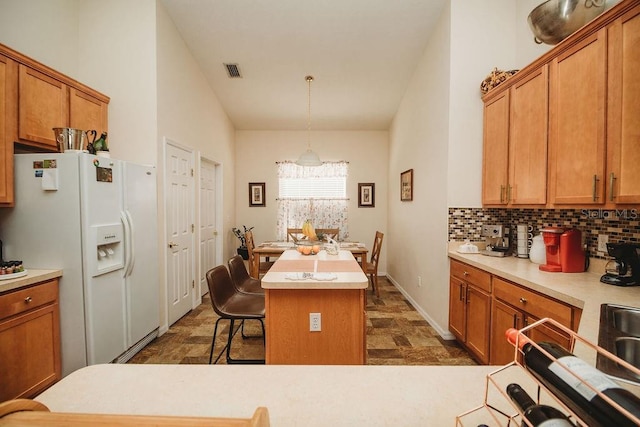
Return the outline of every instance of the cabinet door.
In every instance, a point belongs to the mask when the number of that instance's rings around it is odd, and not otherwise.
[[[545,204],[547,199],[547,167],[548,105],[548,64],[532,73],[525,79],[515,84],[511,89],[509,151],[509,178],[507,198],[511,204],[516,205]]]
[[[0,375],[3,379],[3,387],[0,387],[0,401],[18,398],[33,398],[40,392],[60,378],[59,328],[58,303],[41,308],[0,323]]]
[[[14,201],[13,184],[13,143],[16,137],[17,113],[17,63],[7,57],[0,55],[0,206],[12,206]]]
[[[640,7],[636,7],[618,20],[609,28],[608,37],[609,52],[608,119],[607,149],[608,153],[607,201],[622,204],[640,204],[640,143],[640,72],[640,48]]]
[[[551,64],[550,81],[550,90],[549,179],[551,204],[570,204],[591,205],[604,203],[605,134],[606,70],[606,32],[602,29],[554,59]]]
[[[468,347],[478,358],[481,363],[486,364],[489,362],[490,322],[491,316],[490,308],[491,304],[491,299],[490,295],[481,290],[467,284],[466,303],[467,303],[466,336],[466,343]]]
[[[569,334],[562,331],[550,324],[545,323],[532,328],[529,332],[528,336],[535,342],[554,342],[560,345],[569,351],[571,351]],[[525,319],[525,324],[527,325],[531,324],[540,319],[530,315],[527,315]]]
[[[67,127],[69,123],[68,90],[67,86],[63,83],[24,65],[19,65],[19,112],[18,129],[20,142],[49,150],[57,151],[58,147],[52,129],[58,127]]]
[[[74,88],[70,88],[70,127],[83,130],[96,130],[98,138],[102,132],[107,132],[107,111],[108,105],[96,98],[86,93]]]
[[[508,363],[514,361],[515,351],[515,347],[506,340],[505,332],[510,328],[522,329],[524,316],[522,312],[498,300],[494,299],[492,303],[492,319],[490,349],[490,364],[503,365]]]
[[[503,205],[507,203],[508,166],[509,146],[509,90],[504,91],[484,104],[483,163],[482,203],[488,205]]]
[[[450,290],[449,313],[449,329],[460,341],[464,342],[465,338],[466,303],[465,305],[466,293],[466,284],[462,281],[450,275]]]

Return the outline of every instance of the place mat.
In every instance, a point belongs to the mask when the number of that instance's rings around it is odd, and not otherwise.
[[[354,261],[346,260],[318,260],[317,272],[362,272],[361,265]]]
[[[314,258],[309,260],[279,260],[271,267],[269,271],[278,272],[314,272],[315,262]]]

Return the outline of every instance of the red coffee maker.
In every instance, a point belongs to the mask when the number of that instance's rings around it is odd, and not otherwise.
[[[540,265],[539,269],[543,271],[572,273],[585,271],[585,254],[582,245],[582,239],[581,232],[576,229],[565,230],[561,228],[556,228],[550,227],[542,230],[543,239],[546,249],[546,264]]]
[[[562,268],[562,272],[569,273],[584,272],[586,268],[585,256],[586,257],[583,247],[581,232],[576,229],[565,230],[560,237],[560,263]]]
[[[546,248],[546,264],[539,265],[539,270],[550,272],[562,272],[561,257],[561,235],[564,233],[564,229],[550,227],[542,229],[543,240]]]

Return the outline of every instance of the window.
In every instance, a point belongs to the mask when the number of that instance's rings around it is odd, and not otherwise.
[[[348,162],[327,162],[318,167],[301,167],[292,162],[279,162],[278,167],[279,189],[278,204],[277,237],[281,240],[286,240],[287,228],[301,228],[305,220],[310,220],[315,228],[340,228],[339,239],[348,238],[346,184],[348,173]]]

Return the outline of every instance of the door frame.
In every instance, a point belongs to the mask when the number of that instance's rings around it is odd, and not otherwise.
[[[168,182],[166,158],[167,154],[167,146],[169,145],[189,153],[191,157],[191,163],[193,170],[197,167],[195,163],[196,153],[194,149],[188,146],[181,144],[163,135],[162,140],[162,158],[160,159],[162,163],[162,186],[163,190],[162,203],[162,219],[161,242],[162,248],[161,253],[164,279],[163,282],[163,299],[161,308],[164,318],[164,322],[159,331],[161,335],[169,329],[169,308],[168,285],[168,266],[166,261],[168,255],[167,251],[168,245],[166,237],[168,200],[166,196]],[[198,197],[195,184],[195,176],[191,176],[193,181],[191,198],[192,202],[192,220],[195,228],[197,216],[195,209],[197,208],[196,197]],[[191,274],[195,281],[196,273],[196,261],[197,247],[195,237],[197,233],[192,233],[192,250]],[[195,286],[192,290],[191,309],[195,308],[193,300],[193,295],[195,292]]]
[[[202,155],[198,151],[198,160],[196,170],[196,182],[200,183],[202,164],[207,162],[213,166],[215,175],[215,193],[216,212],[215,227],[217,232],[215,246],[216,244],[216,255],[215,264],[220,266],[223,262],[223,240],[220,231],[223,227],[223,209],[222,164],[214,160]],[[198,184],[198,191],[196,191],[197,199],[196,232],[197,252],[194,257],[196,261],[197,265],[196,269],[198,281],[198,292],[194,294],[193,302],[195,307],[202,302],[203,291],[200,286],[200,279],[202,272],[202,265],[200,264],[201,254],[200,246],[201,236],[201,219],[200,215],[201,209],[200,187]]]

